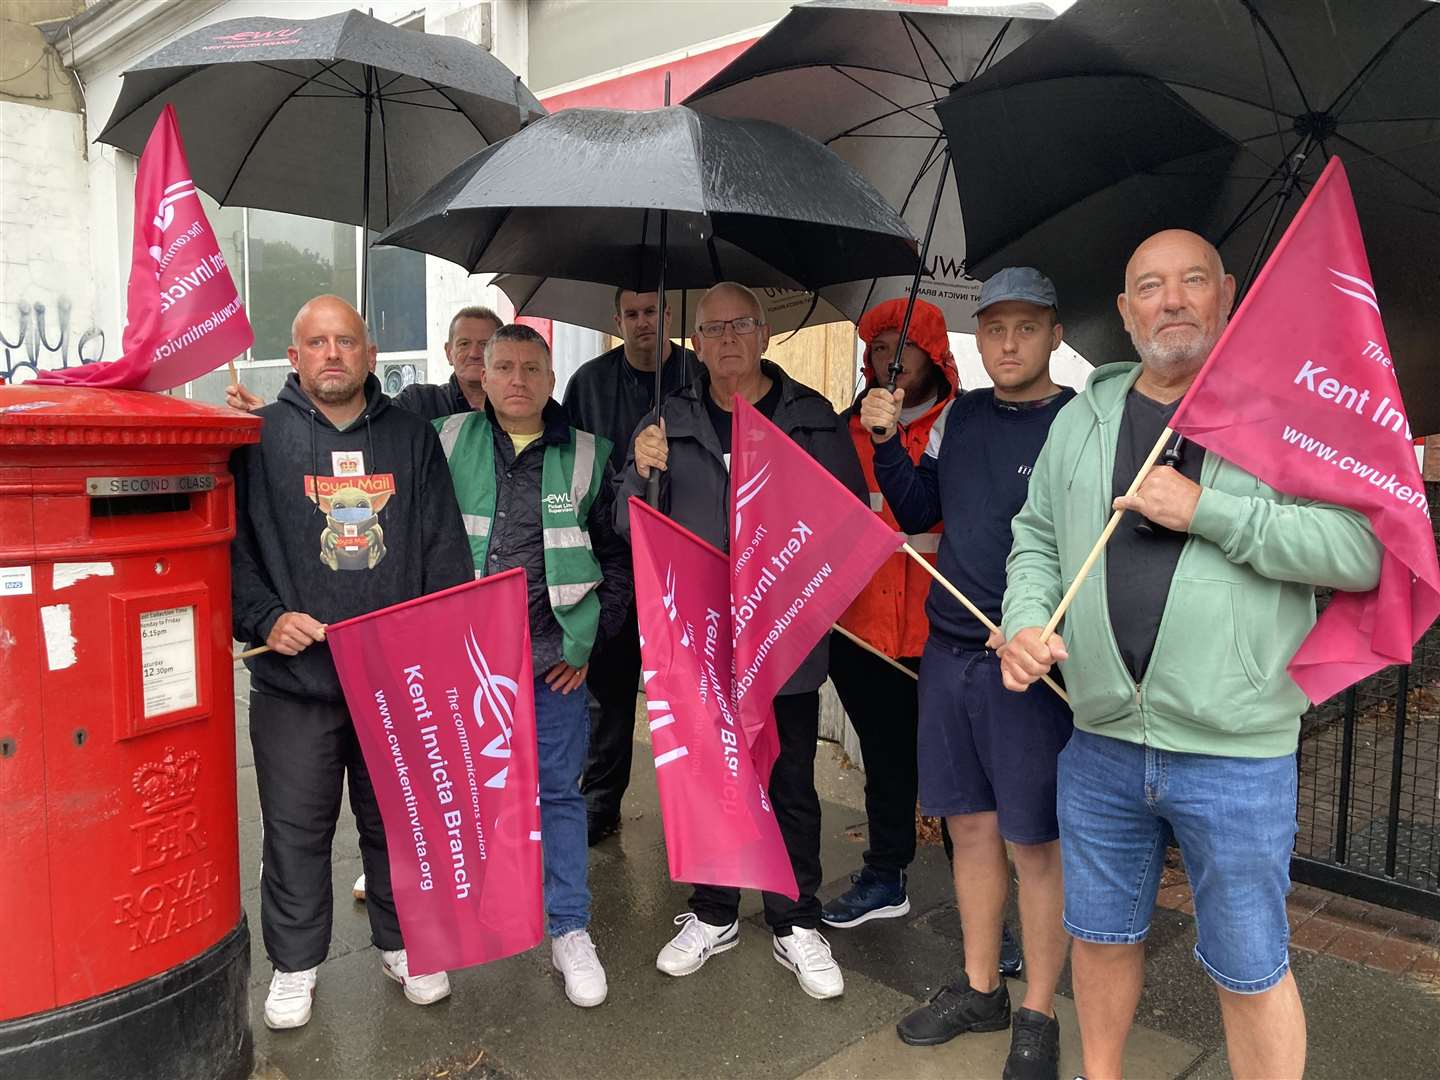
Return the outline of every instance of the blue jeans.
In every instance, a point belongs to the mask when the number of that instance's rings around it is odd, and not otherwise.
[[[1215,983],[1232,993],[1258,994],[1276,985],[1287,973],[1289,931],[1285,903],[1290,884],[1288,870],[1296,828],[1296,760],[1293,754],[1275,758],[1237,758],[1169,752],[1076,730],[1059,759],[1058,806],[1064,879],[1064,924],[1071,936],[1090,942],[1127,944],[1145,940],[1163,868],[1165,848],[1172,836],[1180,846],[1193,893],[1198,931],[1195,955]]]
[[[547,687],[542,673],[533,680],[538,750],[539,795],[544,873],[543,889],[549,933],[552,938],[589,927],[591,898],[588,886],[588,841],[586,804],[578,786],[588,750],[590,723],[584,684],[566,696]]]

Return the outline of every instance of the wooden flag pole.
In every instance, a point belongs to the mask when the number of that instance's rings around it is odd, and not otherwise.
[[[1106,526],[1077,573],[1072,583],[1043,629],[1040,639],[1042,643],[1049,640],[1094,564],[1123,517],[1124,511],[1116,510],[1112,514]],[[1145,478],[1174,432],[1168,425],[1163,430],[1125,493],[1125,497],[1133,496]]]
[[[918,679],[918,675],[913,671],[874,647],[837,623],[831,628],[859,647],[884,661],[913,679]]]
[[[945,577],[927,560],[907,542],[903,546],[903,550],[992,633],[1000,631],[998,627],[955,586]],[[1061,687],[1047,675],[1041,678],[1068,706],[1070,700]]]
[[[234,660],[238,662],[251,657],[267,652],[272,651],[270,646],[266,645],[243,651],[235,655]]]
[[[232,357],[227,363],[228,373],[232,383],[238,387],[240,383],[239,375]]]

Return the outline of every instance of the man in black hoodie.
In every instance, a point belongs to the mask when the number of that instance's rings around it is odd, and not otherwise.
[[[429,423],[391,406],[374,375],[375,349],[357,312],[339,297],[321,296],[302,306],[292,326],[291,375],[275,403],[257,410],[264,421],[259,444],[238,450],[231,462],[236,484],[236,535],[231,549],[234,637],[272,650],[246,661],[251,673],[250,729],[263,822],[261,918],[265,948],[275,970],[265,1008],[265,1022],[272,1028],[298,1027],[308,1022],[318,966],[329,950],[332,909],[330,851],[346,775],[368,884],[372,941],[382,952],[383,969],[415,1004],[431,1004],[450,993],[446,973],[411,976],[396,914],[381,816],[325,637],[326,625],[473,579],[468,543],[439,441]]]
[[[623,344],[586,362],[570,378],[563,403],[575,428],[600,436],[612,443],[611,464],[616,475],[623,471],[630,440],[641,420],[654,409],[658,344],[666,349],[661,375],[667,397],[687,385],[699,370],[698,358],[690,351],[669,341],[670,311],[660,312],[659,294],[619,288],[615,293],[615,328]],[[632,599],[624,624],[597,648],[586,684],[595,701],[590,705],[591,725],[590,747],[581,786],[587,804],[589,844],[593,845],[619,829],[621,803],[631,775],[636,704],[641,664],[636,610]]]

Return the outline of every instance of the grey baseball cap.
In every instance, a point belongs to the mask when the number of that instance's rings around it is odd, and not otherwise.
[[[1056,288],[1050,279],[1032,267],[1021,266],[1003,268],[984,282],[977,309],[977,314],[992,305],[1004,301],[1021,301],[1044,307],[1058,308]]]

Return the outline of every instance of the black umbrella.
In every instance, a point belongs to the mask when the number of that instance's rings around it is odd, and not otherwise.
[[[918,294],[941,307],[952,330],[972,329],[979,284],[965,274],[964,232],[958,200],[944,178],[949,166],[949,144],[933,112],[933,103],[1026,40],[1053,16],[1043,3],[926,7],[889,0],[817,0],[796,6],[768,32],[685,100],[685,104],[712,115],[767,119],[802,132],[825,144],[870,181],[904,216],[921,240],[925,276]],[[863,280],[826,289],[825,298],[855,322],[874,299],[900,295],[913,284],[910,278],[884,280],[873,270]]]
[[[678,106],[642,111],[572,109],[553,114],[465,162],[400,217],[378,241],[444,257],[471,270],[582,280],[641,291],[691,290],[731,279],[755,287],[813,290],[870,273],[903,274],[916,266],[915,240],[905,222],[861,176],[817,142],[771,122],[722,120]],[[656,365],[656,410],[661,406],[661,362]]]
[[[1214,0],[1205,4],[1178,4],[1165,0],[1081,0],[1015,52],[936,108],[952,140],[989,147],[956,169],[971,272],[983,277],[1008,264],[1036,264],[1057,282],[1068,339],[1094,363],[1133,356],[1114,305],[1127,256],[1144,237],[1164,227],[1190,228],[1215,242],[1230,268],[1247,284],[1332,153],[1345,159],[1413,431],[1440,430],[1440,380],[1434,376],[1440,327],[1440,104],[1440,5],[1423,0],[1327,0],[1321,5],[1279,0]]]
[[[677,106],[643,111],[571,109],[548,116],[464,162],[399,217],[377,241],[437,255],[471,270],[576,279],[647,291],[655,288],[661,265],[660,225],[669,223],[663,255],[670,288],[703,288],[724,279],[789,289],[818,289],[876,269],[889,274],[911,271],[916,261],[914,237],[896,212],[860,176],[815,141],[769,122],[721,120]]]
[[[558,278],[501,273],[490,283],[506,294],[517,314],[553,319],[611,334],[615,333],[615,287],[601,283]],[[807,325],[844,321],[847,316],[813,293],[785,288],[766,287],[755,290],[764,308],[765,321],[773,332],[790,332]],[[694,312],[704,289],[667,289],[666,307],[682,319],[671,331],[683,337],[689,330],[683,323],[682,312]]]
[[[161,109],[168,102],[176,107],[195,183],[223,204],[261,208],[381,229],[458,163],[546,112],[517,76],[487,50],[462,39],[402,29],[353,10],[314,20],[243,18],[212,24],[178,39],[126,72],[120,97],[99,140],[139,155]],[[367,283],[362,261],[362,312]]]

